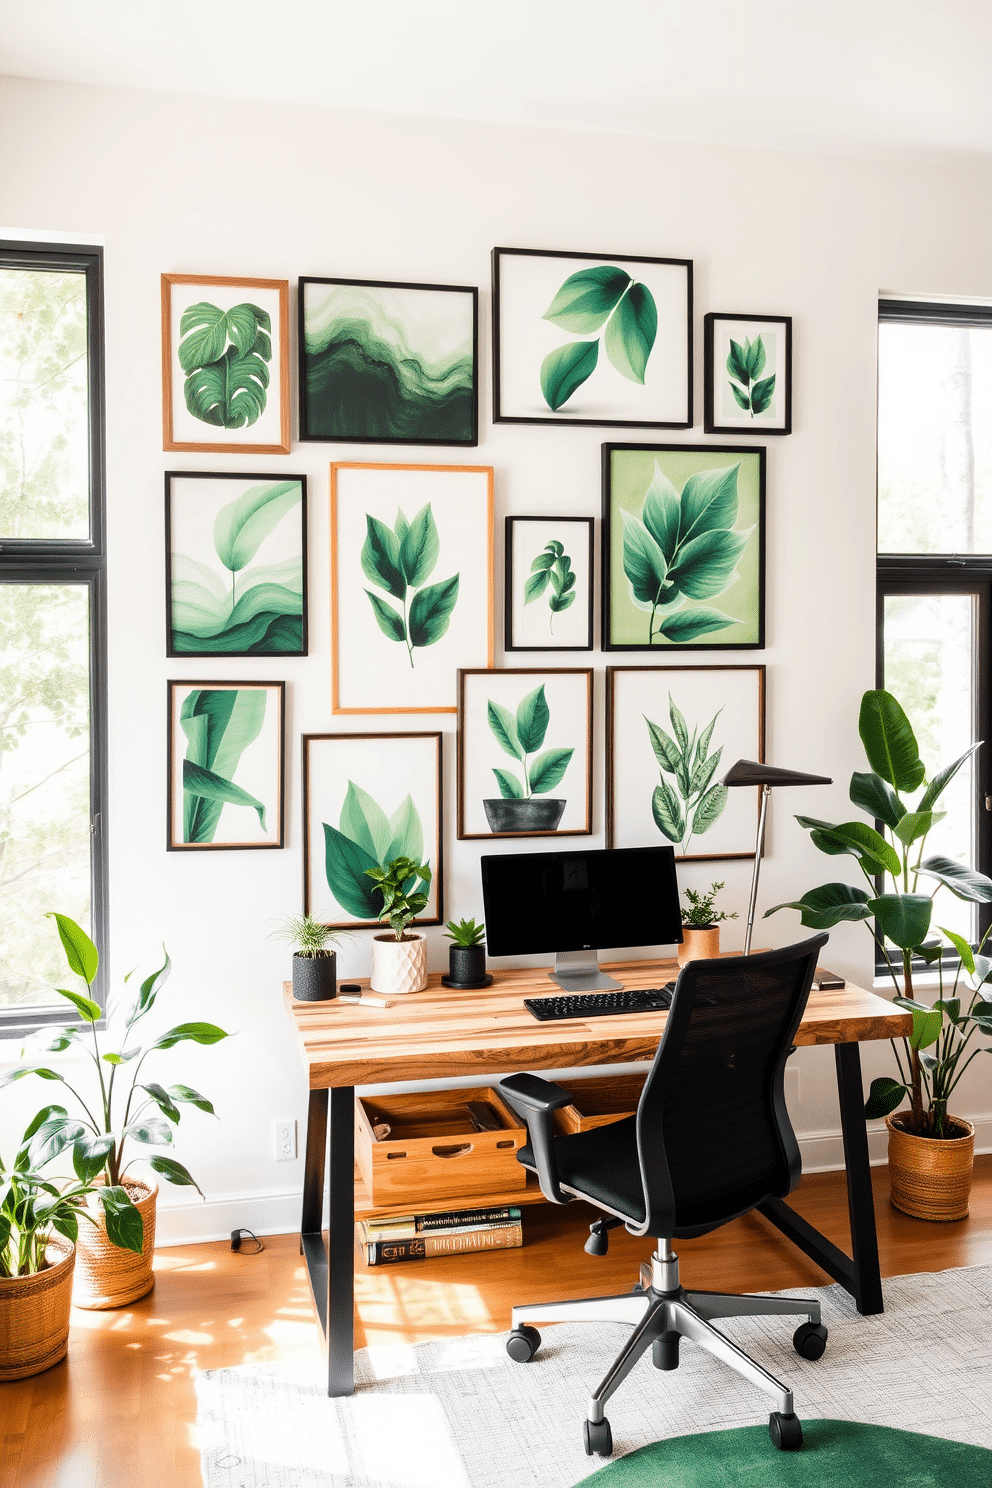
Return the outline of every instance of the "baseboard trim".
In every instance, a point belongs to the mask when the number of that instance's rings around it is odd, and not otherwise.
[[[222,1194],[198,1203],[183,1202],[175,1204],[164,1202],[161,1186],[156,1227],[156,1246],[167,1247],[229,1239],[234,1228],[247,1228],[257,1235],[294,1233],[299,1229],[302,1199],[301,1191],[293,1189]],[[839,1130],[797,1133],[805,1172],[815,1173],[843,1168],[843,1144]],[[873,1166],[886,1163],[887,1134],[883,1123],[870,1123],[868,1127],[869,1155]],[[976,1127],[975,1153],[992,1153],[992,1115],[971,1117]]]

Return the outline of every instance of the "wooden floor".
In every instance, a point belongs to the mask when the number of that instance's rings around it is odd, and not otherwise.
[[[268,1237],[262,1255],[233,1254],[224,1243],[165,1249],[156,1256],[156,1288],[144,1301],[115,1313],[74,1312],[68,1361],[34,1379],[0,1387],[0,1486],[16,1488],[201,1488],[193,1371],[262,1361],[319,1359],[316,1330],[295,1236]],[[590,1258],[582,1249],[591,1210],[577,1203],[566,1210],[540,1204],[526,1211],[524,1249],[479,1256],[467,1255],[358,1272],[357,1290],[361,1342],[410,1341],[506,1328],[511,1303],[626,1291],[651,1245],[614,1231],[608,1258]],[[970,1219],[942,1226],[913,1220],[890,1208],[885,1168],[874,1170],[883,1276],[992,1262],[992,1156],[978,1158]],[[685,1284],[711,1290],[758,1290],[823,1283],[828,1280],[767,1223],[754,1215],[700,1240],[678,1243]],[[848,1244],[843,1173],[805,1176],[793,1200],[799,1210],[836,1242]]]

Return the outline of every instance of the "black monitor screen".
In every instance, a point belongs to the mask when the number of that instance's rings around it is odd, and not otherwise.
[[[481,858],[487,949],[492,956],[526,955],[578,950],[676,943],[681,940],[681,913],[672,847],[487,855]]]

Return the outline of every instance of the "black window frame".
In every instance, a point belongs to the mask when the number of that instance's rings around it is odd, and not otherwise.
[[[35,269],[83,272],[86,284],[89,460],[89,536],[84,539],[16,539],[0,537],[0,583],[53,583],[85,585],[89,599],[90,888],[90,932],[100,951],[100,968],[89,994],[106,1010],[108,961],[109,871],[107,833],[108,752],[107,747],[108,708],[107,697],[108,648],[107,619],[104,270],[103,248],[97,245],[0,240],[0,269]],[[80,1022],[68,1006],[0,1010],[0,1040],[19,1039],[45,1025]]]

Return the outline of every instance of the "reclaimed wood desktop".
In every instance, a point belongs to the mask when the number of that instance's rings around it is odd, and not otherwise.
[[[289,982],[284,984],[285,1003],[297,1033],[310,1088],[300,1244],[328,1354],[328,1395],[353,1394],[356,1181],[354,1163],[354,1087],[470,1076],[482,1083],[512,1072],[652,1061],[668,1015],[656,1012],[560,1022],[537,1022],[522,1006],[523,997],[552,994],[547,967],[496,971],[491,988],[463,993],[442,986],[437,974],[423,992],[403,996],[388,1010],[334,1001],[294,1002]],[[760,1211],[854,1297],[861,1314],[881,1313],[883,1306],[863,1102],[859,1043],[901,1036],[911,1028],[911,1017],[875,993],[850,985],[840,990],[812,993],[795,1040],[797,1045],[833,1044],[847,1177],[852,1254],[848,1256],[782,1201],[773,1198]],[[678,975],[674,960],[616,962],[607,968],[626,987],[658,986]],[[328,1170],[329,1210],[326,1247],[322,1220],[325,1164]],[[357,1211],[368,1212],[372,1205],[358,1197]],[[523,1200],[541,1198],[534,1185]]]

